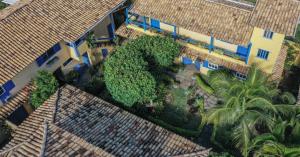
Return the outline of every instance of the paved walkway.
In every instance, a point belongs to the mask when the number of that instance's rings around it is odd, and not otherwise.
[[[175,76],[176,80],[180,81],[180,88],[187,89],[190,87],[195,86],[197,86],[196,83],[194,74],[198,72],[197,71],[194,65],[187,65],[184,69],[178,72]],[[205,106],[206,109],[211,109],[209,108],[215,107],[218,101],[218,99],[213,95],[208,94],[201,89],[202,88],[197,88],[195,95],[201,96],[204,98]]]

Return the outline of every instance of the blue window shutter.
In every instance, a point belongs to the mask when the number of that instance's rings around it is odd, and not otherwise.
[[[245,57],[248,55],[248,48],[244,47],[239,45],[237,50],[237,54]]]
[[[10,96],[10,91],[15,87],[15,83],[14,85],[13,80],[12,82],[11,80],[7,82],[2,86],[5,91],[1,96],[0,94],[0,99],[2,103],[6,103],[7,102],[7,98],[11,97]]]
[[[183,64],[187,65],[191,65],[193,63],[192,59],[191,59],[187,57],[183,57],[182,62],[183,60]]]
[[[105,49],[102,49],[102,54],[103,58],[106,58],[108,55],[108,51],[105,47]]]
[[[3,88],[7,91],[11,91],[15,86],[15,85],[11,79],[10,81],[6,82],[3,86]]]
[[[57,44],[53,46],[53,50],[55,53],[61,50],[61,47],[59,43],[57,43]]]
[[[203,63],[203,66],[207,68],[208,68],[208,65],[209,63],[206,59]]]
[[[39,67],[43,65],[45,63],[47,59],[47,55],[46,54],[42,54],[41,56],[36,59],[36,61]]]
[[[160,29],[160,21],[159,20],[151,19],[151,27],[155,28]]]

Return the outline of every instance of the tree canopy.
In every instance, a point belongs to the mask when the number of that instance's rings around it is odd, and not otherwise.
[[[31,94],[30,98],[30,102],[33,107],[37,108],[41,105],[42,105],[44,101],[46,101],[49,97],[55,93],[58,88],[59,85],[58,82],[51,72],[44,71],[39,71],[37,76],[35,80],[34,81],[36,88]]]
[[[113,54],[107,59],[105,63],[104,74],[105,82],[108,89],[115,100],[120,102],[130,107],[137,103],[141,103],[148,102],[156,98],[156,86],[157,84],[155,78],[151,72],[157,68],[166,67],[173,64],[175,57],[179,55],[180,51],[180,47],[173,39],[169,38],[162,37],[156,36],[143,36],[135,40],[129,42],[120,47],[116,48]]]

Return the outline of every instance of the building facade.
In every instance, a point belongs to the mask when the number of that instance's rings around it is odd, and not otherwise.
[[[174,37],[177,41],[188,49],[187,53],[183,54],[181,59],[184,64],[194,64],[197,69],[206,75],[208,71],[223,68],[231,69],[239,78],[244,79],[250,66],[255,64],[267,74],[273,75],[274,79],[280,79],[286,55],[284,44],[284,40],[286,36],[294,36],[296,31],[300,13],[300,8],[299,1],[293,0],[259,0],[254,7],[249,6],[242,7],[232,2],[226,1],[226,3],[216,0],[209,1],[205,0],[194,1],[184,0],[179,2],[175,0],[164,0],[160,1],[150,0],[136,0],[130,8],[126,12],[126,27],[135,31],[150,35],[165,35]],[[125,36],[130,31],[118,30],[120,34]]]
[[[88,66],[96,64],[107,55],[107,49],[102,49],[92,50],[88,45],[86,39],[92,31],[96,40],[99,43],[113,40],[115,36],[114,14],[123,4],[125,0],[116,0],[112,1],[106,0],[97,1],[91,0],[83,2],[51,1],[40,1],[24,0],[16,3],[6,8],[0,12],[0,39],[1,43],[0,50],[0,102],[0,106],[4,104],[19,91],[25,87],[36,75],[38,71],[45,70],[59,74],[65,74],[72,70],[81,71]]]

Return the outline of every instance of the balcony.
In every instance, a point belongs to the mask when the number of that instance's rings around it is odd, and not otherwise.
[[[212,37],[208,37],[206,38],[210,38],[210,43],[205,42],[193,39],[187,36],[178,33],[177,29],[179,29],[174,25],[163,23],[164,25],[168,25],[168,30],[162,29],[158,26],[158,27],[154,25],[154,26],[151,18],[132,13],[128,13],[126,21],[127,27],[144,33],[144,34],[151,35],[160,35],[167,36],[171,37],[175,39],[182,45],[191,48],[200,52],[201,53],[209,54],[228,61],[239,63],[243,65],[246,65],[248,61],[248,57],[249,49],[244,47],[238,46],[237,51],[238,52],[234,52],[231,50],[222,48],[217,45],[214,44],[215,39]],[[154,20],[157,21],[159,20]]]

